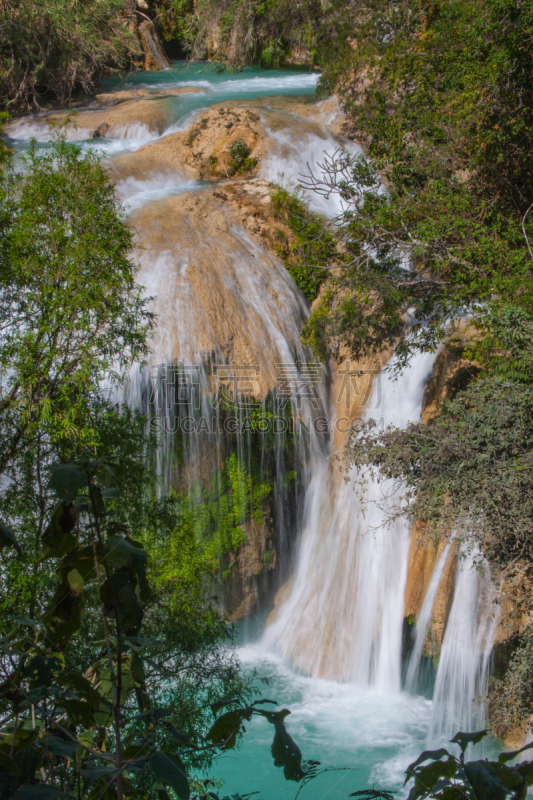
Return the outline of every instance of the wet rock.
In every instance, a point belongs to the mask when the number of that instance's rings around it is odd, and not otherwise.
[[[165,323],[164,329],[156,329],[152,359],[153,363],[163,363],[170,359],[183,359],[195,362],[200,358],[209,359],[211,352],[233,364],[258,365],[258,371],[249,381],[247,392],[261,399],[276,385],[277,364],[286,360],[290,351],[298,351],[300,330],[307,313],[306,304],[283,265],[272,254],[276,225],[269,215],[268,184],[262,181],[250,181],[245,184],[224,184],[222,189],[212,189],[172,196],[146,206],[133,213],[132,222],[139,235],[141,269],[139,281],[151,296],[156,296],[154,311]]]
[[[478,363],[465,357],[465,350],[477,335],[475,329],[466,322],[460,322],[454,328],[435,359],[432,375],[427,383],[424,395],[422,415],[422,421],[426,424],[430,423],[440,415],[445,401],[453,399],[457,393],[466,387],[479,373],[481,368]]]
[[[229,583],[225,588],[225,601],[226,609],[232,621],[237,621],[247,618],[257,607],[260,599],[268,584],[268,573],[276,570],[277,556],[271,528],[266,518],[260,522],[254,519],[249,520],[241,526],[245,535],[245,541],[238,549],[236,553],[232,553],[228,558],[229,563],[232,567],[232,577]]]
[[[138,25],[138,33],[144,55],[144,69],[148,71],[152,70],[157,71],[166,69],[170,67],[170,62],[163,50],[160,40],[153,23],[150,20],[146,19]]]
[[[73,141],[104,137],[112,139],[130,136],[137,131],[139,135],[154,134],[161,134],[171,121],[171,109],[168,101],[163,98],[140,97],[133,100],[125,100],[109,108],[80,110],[75,113],[63,111],[37,117],[25,117],[14,120],[6,127],[7,135],[18,137],[22,128],[34,127],[36,133],[41,139],[47,135],[51,136],[56,126],[64,124],[70,119],[67,129],[67,138]]]
[[[215,107],[198,115],[187,130],[168,135],[157,141],[143,147],[134,153],[121,156],[113,161],[113,170],[121,179],[132,175],[139,178],[153,171],[178,170],[192,178],[210,180],[231,177],[235,175],[251,176],[256,174],[263,150],[266,137],[261,127],[258,114],[252,110],[235,110]],[[231,150],[237,140],[244,143],[247,150],[246,163],[237,164]],[[230,120],[233,124],[229,130],[226,126]]]
[[[428,541],[423,523],[417,522],[412,530],[406,582],[404,618],[414,622],[420,614],[436,563],[448,543],[448,536],[443,536],[437,541]],[[453,542],[449,551],[440,579],[439,586],[432,606],[432,619],[422,654],[437,659],[440,651],[454,596],[457,561],[457,543]]]
[[[153,97],[162,98],[169,96],[174,96],[195,93],[204,93],[204,90],[197,87],[177,87],[166,89],[162,88],[154,89],[144,88],[125,90],[127,89],[106,92],[95,95],[94,102],[95,105],[104,107],[116,105],[116,104],[141,98]]]

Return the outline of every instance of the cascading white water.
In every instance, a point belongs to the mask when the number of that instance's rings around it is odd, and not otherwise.
[[[321,172],[320,166],[326,157],[331,157],[341,148],[352,156],[362,155],[363,151],[359,145],[334,134],[323,124],[303,120],[290,113],[278,115],[278,127],[281,119],[285,124],[277,129],[267,128],[271,144],[268,154],[260,169],[260,176],[273,183],[281,185],[290,191],[301,190],[300,184],[301,178],[308,179],[311,175],[320,176]],[[304,191],[305,198],[312,210],[331,219],[343,211],[343,206],[338,194],[333,193],[327,198],[310,191]]]
[[[348,680],[364,686],[373,686],[384,692],[399,692],[401,676],[401,636],[410,530],[401,518],[384,527],[393,504],[399,500],[390,481],[367,483],[361,498],[354,489],[358,474],[350,473],[348,482],[337,483],[325,463],[310,485],[306,520],[294,579],[266,632],[266,641],[304,671],[324,678]],[[382,377],[382,406],[377,410],[378,388],[374,388],[370,407],[384,425],[404,426],[420,417],[424,387],[435,357],[431,354],[419,354],[396,381],[389,373]]]
[[[473,731],[485,728],[486,708],[483,698],[486,694],[489,663],[499,614],[495,602],[495,592],[489,576],[489,567],[477,550],[467,552],[465,548],[461,548],[456,570],[455,591],[442,645],[433,699],[433,706],[429,737],[429,744],[435,744],[450,739],[458,730]]]
[[[421,664],[423,649],[431,622],[434,604],[439,588],[442,575],[447,562],[454,537],[450,537],[444,549],[438,558],[433,570],[419,615],[416,621],[415,640],[409,659],[405,680],[405,685],[408,691],[415,692],[417,679]]]
[[[232,211],[209,200],[204,213],[201,195],[189,194],[184,198],[174,195],[141,207],[132,216],[143,248],[139,253],[139,280],[154,299],[157,322],[148,366],[143,372],[133,369],[126,399],[158,425],[157,469],[164,487],[178,487],[193,519],[201,520],[207,493],[213,485],[222,526],[228,499],[228,459],[234,458],[240,487],[232,489],[250,501],[235,522],[248,532],[249,556],[259,567],[239,562],[243,586],[258,585],[261,562],[273,549],[282,566],[292,542],[302,493],[325,444],[325,436],[311,423],[325,412],[325,383],[318,382],[315,399],[302,398],[298,411],[294,386],[299,383],[310,354],[300,344],[300,329],[309,311],[285,267],[247,234]],[[262,441],[251,421],[252,415],[261,417],[266,425],[285,422],[284,403],[307,422],[306,430],[296,426],[292,433],[282,427]],[[273,489],[263,509],[254,505],[252,479],[256,488],[268,483]],[[241,608],[240,589],[234,587],[230,610]],[[180,400],[180,394],[200,400],[197,407],[186,407]],[[285,373],[289,372],[288,389],[278,398]],[[222,373],[230,377],[223,386],[218,377]],[[254,409],[251,394],[260,405]],[[230,545],[222,540],[222,551]],[[216,395],[222,389],[225,400]]]

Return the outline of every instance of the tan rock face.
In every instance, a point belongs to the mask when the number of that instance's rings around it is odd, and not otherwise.
[[[342,134],[346,122],[346,118],[341,109],[338,95],[333,95],[317,103],[312,97],[297,98],[282,96],[263,97],[232,103],[233,108],[245,107],[259,109],[273,113],[281,111],[291,115],[292,126],[299,125],[296,116],[322,124],[326,124],[334,133]],[[320,127],[312,131],[321,135]],[[283,125],[287,124],[287,117],[285,117]],[[307,130],[309,129],[304,123]]]
[[[423,423],[428,424],[438,417],[442,411],[443,404],[446,400],[450,400],[480,372],[480,364],[465,357],[465,350],[476,335],[475,329],[467,323],[461,322],[451,331],[450,335],[436,358],[432,375],[427,384],[424,396],[422,418]]]
[[[256,173],[264,145],[265,136],[261,129],[259,117],[253,110],[239,109],[235,111],[222,108],[213,108],[202,113],[187,130],[171,134],[141,148],[134,153],[124,155],[112,161],[112,172],[119,178],[135,177],[142,178],[154,171],[173,170],[178,171],[192,178],[209,180],[232,177],[236,173],[231,152],[232,145],[238,140],[244,142],[248,150],[248,157],[256,162],[253,169],[244,169],[239,172],[243,177],[252,176]]]
[[[207,359],[212,352],[234,364],[257,365],[259,369],[249,387],[249,392],[260,398],[276,385],[277,363],[291,362],[300,347],[299,332],[307,313],[305,302],[294,286],[285,268],[271,255],[269,242],[276,229],[269,217],[267,183],[258,181],[170,197],[142,208],[133,214],[132,221],[139,238],[140,283],[145,286],[148,294],[156,297],[154,310],[161,322],[156,328],[151,363],[163,363],[170,359],[182,359],[196,362],[198,358]]]
[[[125,90],[118,90],[97,94],[94,99],[94,104],[100,107],[112,106],[122,102],[149,97],[156,98],[161,98],[169,96],[175,96],[194,93],[202,93],[205,91],[197,87],[174,87],[176,88],[162,89],[163,88],[155,89],[144,88]]]
[[[154,70],[155,71],[167,69],[171,65],[163,50],[161,43],[152,22],[148,20],[144,20],[138,27],[138,33],[144,55],[144,69],[148,71]]]
[[[241,545],[236,554],[231,555],[230,562],[233,567],[232,579],[229,586],[225,588],[226,606],[232,621],[242,620],[249,616],[256,607],[259,599],[259,585],[263,582],[267,574],[275,569],[277,558],[271,528],[266,518],[260,524],[253,518],[242,525],[246,538],[245,543]]]
[[[466,323],[462,322],[455,326],[435,360],[432,374],[426,386],[423,403],[422,422],[428,425],[441,414],[444,401],[450,399],[470,381],[476,376],[480,368],[477,363],[466,358],[464,352],[476,332]],[[441,537],[437,543],[429,541],[425,533],[425,526],[418,520],[414,527],[411,540],[406,587],[404,616],[408,619],[417,618],[420,612],[436,562],[443,551],[448,540],[447,536]],[[453,543],[444,566],[432,612],[433,620],[425,646],[425,655],[436,656],[441,646],[454,595],[457,558],[457,544]]]
[[[171,122],[171,112],[169,101],[163,98],[141,98],[125,100],[109,108],[94,110],[80,110],[75,113],[62,111],[51,113],[43,117],[33,118],[21,118],[13,121],[5,128],[8,134],[16,137],[19,127],[28,123],[38,125],[40,139],[45,135],[52,135],[55,126],[64,124],[69,116],[72,118],[67,129],[67,138],[72,141],[103,137],[111,139],[134,135],[135,131],[160,135]]]
[[[138,281],[146,287],[147,294],[156,296],[154,310],[160,322],[156,326],[151,363],[158,364],[171,359],[182,359],[186,363],[207,362],[214,352],[217,361],[224,359],[231,364],[256,365],[260,368],[244,388],[260,400],[277,384],[277,363],[286,363],[298,353],[300,328],[307,314],[307,307],[286,270],[275,257],[275,231],[281,225],[270,216],[270,196],[272,188],[265,180],[241,180],[220,182],[216,187],[169,197],[141,208],[132,215],[132,222],[138,233],[140,270]],[[272,521],[267,516],[260,522],[252,520],[243,524],[246,540],[226,562],[233,567],[229,586],[224,588],[225,607],[233,620],[243,619],[252,613],[259,600],[272,590],[267,577],[275,571],[277,563]],[[211,475],[202,472],[201,458],[199,477],[207,482]]]

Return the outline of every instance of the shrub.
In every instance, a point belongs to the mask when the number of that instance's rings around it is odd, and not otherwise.
[[[84,0],[83,4],[68,0],[5,0],[0,6],[0,93],[4,107],[29,108],[40,109],[43,98],[48,96],[64,103],[69,101],[74,90],[80,88],[88,92],[92,88],[97,77],[109,69],[127,69],[133,56],[139,53],[139,44],[135,35],[124,23],[125,0]]]

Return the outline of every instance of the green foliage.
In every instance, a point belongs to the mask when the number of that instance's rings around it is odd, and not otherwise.
[[[157,561],[158,586],[169,588],[174,585],[180,587],[180,594],[175,597],[175,602],[181,602],[183,598],[181,593],[201,590],[202,576],[217,574],[221,563],[229,554],[235,552],[245,539],[244,523],[251,519],[261,522],[266,511],[266,502],[272,491],[272,483],[266,480],[266,475],[256,474],[234,450],[226,459],[222,467],[211,479],[206,489],[200,481],[192,483],[188,491],[177,492],[160,503],[151,533],[153,551]],[[166,527],[162,530],[158,528],[158,519],[164,522]],[[174,528],[168,526],[171,519]]]
[[[25,172],[16,174],[8,168],[0,174],[0,279],[2,286],[0,356],[2,433],[0,437],[0,472],[4,472],[23,443],[44,431],[52,439],[79,436],[89,443],[94,435],[88,420],[90,397],[98,394],[103,381],[120,379],[135,359],[144,356],[151,318],[135,278],[137,270],[129,258],[133,235],[116,200],[107,174],[92,153],[83,154],[59,135],[50,152],[41,155],[33,146],[24,161]]]
[[[345,201],[346,211],[339,220],[347,250],[346,264],[333,283],[334,293],[321,313],[327,320],[332,350],[339,339],[356,355],[376,351],[401,332],[401,320],[409,308],[414,310],[413,334],[399,346],[402,366],[414,350],[434,348],[444,336],[444,320],[468,309],[483,322],[506,307],[530,308],[532,300],[530,239],[532,222],[528,211],[531,201],[533,99],[528,74],[533,20],[530,7],[491,0],[459,0],[437,9],[413,3],[399,6],[375,0],[346,35],[347,22],[340,13],[334,34],[337,46],[324,56],[326,86],[337,83],[355,135],[367,142],[374,168],[362,159],[351,159],[341,153],[326,162],[326,175],[310,182],[322,194],[337,192]],[[382,186],[376,167],[388,182]]]
[[[517,751],[501,753],[497,762],[485,760],[465,761],[465,752],[469,745],[478,744],[487,734],[487,730],[473,733],[458,732],[450,743],[459,745],[460,751],[459,758],[444,748],[433,751],[425,751],[406,770],[406,783],[413,779],[414,785],[409,792],[409,800],[418,800],[422,798],[443,798],[443,800],[504,800],[509,795],[515,800],[522,800],[527,796],[529,786],[533,784],[533,762],[523,762],[510,767],[506,764],[533,745],[529,744]]]
[[[8,113],[4,112],[0,112],[0,165],[5,164],[8,160],[12,152],[6,145],[4,139],[4,125],[9,121],[10,117]]]
[[[508,581],[518,613],[530,613],[529,597],[520,581],[530,579],[533,557],[530,495],[532,323],[533,303],[532,258],[533,92],[529,74],[532,52],[533,12],[530,4],[493,0],[457,0],[444,4],[370,2],[363,10],[332,3],[335,22],[321,47],[323,93],[337,89],[349,119],[348,133],[365,144],[370,161],[340,152],[325,161],[324,174],[310,179],[308,187],[327,197],[334,191],[345,206],[336,223],[344,253],[304,331],[304,338],[323,359],[338,353],[340,346],[359,358],[396,345],[397,367],[402,370],[415,352],[433,350],[445,339],[449,320],[469,314],[474,333],[464,354],[478,363],[432,425],[411,425],[404,431],[391,429],[379,434],[366,423],[349,445],[348,459],[370,472],[390,476],[407,499],[407,514],[424,519],[430,536],[445,535],[452,527],[463,532],[466,544],[475,542],[496,573]],[[530,685],[533,666],[530,632],[526,630],[506,676],[495,679],[493,709],[501,731],[532,714]]]
[[[176,33],[185,41],[192,58],[215,57],[231,69],[241,69],[250,64],[261,63],[268,67],[278,67],[290,58],[291,52],[305,50],[308,63],[314,63],[315,46],[319,38],[319,32],[325,16],[324,4],[317,0],[306,0],[296,3],[288,0],[200,0],[189,14],[181,0],[171,0],[169,6],[177,9],[176,17],[181,20],[176,27]],[[213,53],[213,32],[216,28],[220,30],[220,43]]]
[[[161,31],[166,41],[175,40],[186,45],[190,35],[191,15],[193,11],[193,0],[163,0],[157,5],[160,21]]]
[[[264,716],[275,725],[273,752],[276,765],[285,767],[287,779],[302,780],[301,754],[282,722],[288,711],[264,712],[260,707],[266,700],[245,704],[242,682],[233,682],[238,698],[211,698],[214,716],[220,708],[233,708],[214,720],[202,741],[198,730],[186,733],[176,714],[183,710],[167,703],[176,699],[171,685],[187,679],[179,648],[153,638],[143,628],[154,595],[147,576],[147,553],[113,506],[120,498],[124,472],[119,462],[93,458],[75,463],[50,465],[48,486],[56,495],[57,509],[52,512],[43,556],[54,561],[56,588],[50,602],[38,618],[11,617],[11,628],[0,640],[0,704],[2,723],[0,750],[0,775],[3,798],[12,798],[21,787],[36,787],[44,783],[59,796],[69,791],[79,798],[97,798],[109,791],[119,799],[145,797],[147,791],[171,791],[185,800],[192,794],[186,765],[198,753],[205,764],[205,754],[234,747],[244,722],[256,714]],[[81,653],[76,638],[83,630],[83,619],[92,610],[98,622]],[[166,698],[165,706],[156,703]],[[160,674],[164,679],[162,694]]]
[[[106,71],[126,68],[139,50],[139,44],[135,36],[124,23],[125,0],[87,0],[81,3],[70,0],[5,0],[0,8],[0,94],[5,107],[40,109],[43,98],[53,98],[62,103],[68,102],[74,90],[80,88],[87,92],[92,88],[96,77]]]
[[[245,140],[236,137],[232,142],[229,149],[230,157],[230,170],[229,174],[233,174],[237,172],[243,173],[254,169],[257,164],[257,159],[249,158],[250,150]]]
[[[340,257],[336,244],[336,239],[323,218],[309,211],[304,201],[296,194],[292,194],[280,187],[272,194],[270,207],[273,217],[287,225],[294,236],[293,241],[289,244],[283,231],[279,229],[277,249],[294,281],[302,291],[308,301],[312,302],[317,296],[321,286],[328,276],[328,271],[323,266]]]
[[[491,676],[489,691],[491,725],[496,734],[503,737],[509,732],[515,730],[517,721],[529,720],[533,706],[533,632],[530,625],[527,625],[519,637],[515,637],[512,643],[514,651],[509,659],[508,664],[504,664],[505,670],[503,674]]]
[[[530,385],[522,386],[505,382],[498,378],[485,378],[470,385],[444,406],[444,413],[431,426],[412,422],[404,431],[390,427],[382,433],[376,432],[373,421],[363,423],[349,445],[349,458],[372,475],[378,466],[380,473],[402,484],[401,493],[408,503],[407,514],[426,521],[432,534],[448,532],[453,528],[467,532],[469,539],[477,541],[493,565],[505,569],[521,553],[529,564],[533,559],[533,510],[529,499],[531,495],[531,458],[533,438],[533,397]]]

